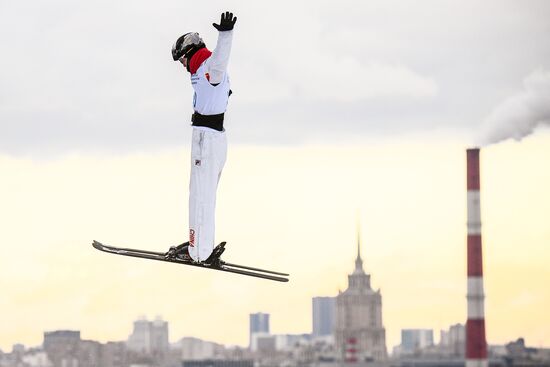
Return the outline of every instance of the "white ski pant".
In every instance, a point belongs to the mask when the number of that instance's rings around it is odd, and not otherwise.
[[[189,207],[189,254],[194,261],[205,261],[213,251],[215,236],[215,211],[217,186],[226,160],[227,152],[227,140],[225,131],[221,132],[216,130],[202,127],[193,127],[192,139]]]

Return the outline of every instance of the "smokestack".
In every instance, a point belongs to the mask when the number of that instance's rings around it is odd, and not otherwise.
[[[467,312],[466,335],[466,367],[488,367],[487,354],[487,347],[485,333],[484,306],[483,274],[482,253],[480,199],[480,177],[479,148],[467,149],[467,226],[468,230],[467,245]]]

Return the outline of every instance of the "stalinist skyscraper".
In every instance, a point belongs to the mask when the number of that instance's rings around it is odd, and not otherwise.
[[[354,272],[348,276],[348,289],[336,296],[335,319],[335,327],[334,331],[336,347],[342,361],[355,362],[369,360],[383,360],[387,358],[387,353],[385,339],[385,329],[382,323],[382,307],[380,290],[372,290],[370,282],[370,275],[365,273],[360,253],[360,241],[358,236],[358,249]]]

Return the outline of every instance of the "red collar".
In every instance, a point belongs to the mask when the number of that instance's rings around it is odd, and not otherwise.
[[[198,69],[203,62],[211,56],[212,52],[210,51],[205,47],[197,51],[192,57],[190,61],[189,69],[191,74],[195,74]]]

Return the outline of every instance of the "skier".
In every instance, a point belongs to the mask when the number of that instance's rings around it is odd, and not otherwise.
[[[189,241],[172,248],[166,253],[166,257],[177,257],[181,259],[209,263],[220,252],[214,250],[216,190],[227,155],[227,141],[223,121],[231,91],[227,69],[230,53],[234,26],[237,19],[231,12],[221,13],[220,24],[212,23],[219,32],[217,43],[213,52],[209,51],[198,33],[194,32],[187,33],[180,37],[172,47],[173,61],[180,61],[190,74],[191,83],[194,90],[193,102],[192,129],[191,166],[189,202]],[[224,242],[217,247],[223,247]]]

